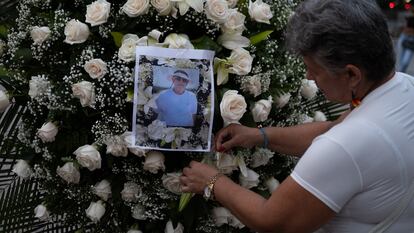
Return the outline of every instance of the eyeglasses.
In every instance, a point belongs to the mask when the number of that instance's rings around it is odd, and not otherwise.
[[[189,80],[178,76],[174,76],[175,80],[180,81],[187,83],[189,82]]]

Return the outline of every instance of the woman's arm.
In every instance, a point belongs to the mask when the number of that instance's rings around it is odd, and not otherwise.
[[[307,123],[299,125],[288,127],[271,127],[264,129],[269,139],[269,149],[281,153],[299,157],[303,155],[306,150],[310,145],[314,138],[326,132],[333,126],[333,122],[327,122],[317,122]]]
[[[351,111],[346,111],[335,121],[305,123],[304,124],[288,127],[268,127],[264,129],[269,141],[269,149],[281,153],[300,157],[310,145],[314,138],[326,132],[331,128],[342,121],[349,113]],[[215,146],[217,151],[225,151],[238,146],[250,148],[250,147],[263,145],[263,137],[258,128],[251,128],[234,124],[220,130],[217,134]]]
[[[216,200],[229,210],[242,222],[247,226],[252,229],[259,232],[298,233],[305,232],[312,232],[319,228],[334,216],[335,212],[289,177],[272,193],[271,197],[267,200],[255,193],[238,185],[226,176],[221,176],[216,182],[213,189]],[[197,193],[201,193],[209,179],[217,173],[216,169],[204,164],[192,161],[189,168],[185,168],[181,180],[183,191],[189,191]]]

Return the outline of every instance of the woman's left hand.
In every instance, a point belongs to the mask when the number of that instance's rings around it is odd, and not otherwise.
[[[195,193],[202,194],[205,188],[212,177],[218,173],[217,169],[210,166],[209,165],[194,161],[191,161],[188,167],[183,168],[183,174],[180,178],[182,192],[189,193]]]

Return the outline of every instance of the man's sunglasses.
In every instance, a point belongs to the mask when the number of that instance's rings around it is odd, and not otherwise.
[[[174,76],[174,78],[178,81],[182,81],[186,83],[190,82],[189,81],[189,80],[178,76]]]

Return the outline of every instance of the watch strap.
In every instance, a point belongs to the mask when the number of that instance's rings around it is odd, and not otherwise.
[[[223,173],[218,172],[218,173],[211,177],[209,181],[207,183],[207,188],[209,189],[210,193],[210,198],[208,199],[215,200],[214,195],[214,186],[216,182],[220,177],[224,175]]]

